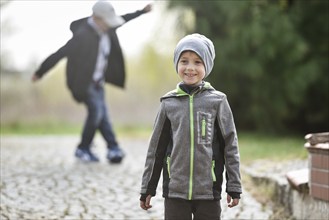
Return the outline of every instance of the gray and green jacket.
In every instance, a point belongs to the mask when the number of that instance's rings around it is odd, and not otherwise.
[[[155,123],[148,150],[142,182],[141,191],[142,197],[146,195],[155,195],[157,186],[162,171],[163,169],[163,197],[170,198],[179,198],[187,200],[212,200],[221,198],[224,166],[225,166],[227,183],[226,188],[226,192],[242,193],[241,186],[239,166],[239,159],[238,140],[232,113],[225,94],[215,90],[209,83],[205,82],[190,94],[183,91],[178,84],[176,89],[168,93],[161,98],[161,105]]]

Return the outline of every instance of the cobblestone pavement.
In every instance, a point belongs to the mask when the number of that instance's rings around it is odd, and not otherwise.
[[[85,164],[77,161],[73,156],[79,137],[63,136],[43,136],[37,137],[31,136],[25,137],[1,136],[1,178],[0,187],[1,191],[0,220],[11,219],[29,219],[33,220],[44,219],[105,219],[163,219],[163,199],[161,195],[161,181],[159,184],[157,196],[152,199],[153,208],[147,211],[139,209],[139,191],[148,141],[144,139],[121,139],[121,144],[127,155],[123,162],[119,165],[109,164],[105,158],[106,151],[104,141],[97,135],[94,151],[99,155],[101,163]],[[263,207],[250,196],[248,192],[244,192],[239,206],[229,210],[223,198],[222,203],[222,213],[223,219],[268,219],[272,211]]]

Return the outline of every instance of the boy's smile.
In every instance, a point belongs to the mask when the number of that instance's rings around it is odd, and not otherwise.
[[[200,84],[205,76],[205,68],[204,64],[202,60],[195,52],[191,51],[186,51],[182,53],[177,65],[178,73],[179,76],[186,85],[196,85]]]

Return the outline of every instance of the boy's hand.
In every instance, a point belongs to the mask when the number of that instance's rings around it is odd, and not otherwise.
[[[149,4],[145,6],[142,10],[144,13],[147,13],[151,11],[152,9],[152,4]]]
[[[152,206],[151,204],[150,204],[152,196],[150,195],[149,194],[146,198],[146,201],[140,201],[140,207],[145,210],[147,210],[153,207]]]
[[[227,199],[228,207],[231,208],[238,205],[239,203],[239,199],[235,198],[237,199],[232,199],[232,198],[228,193],[227,195]]]
[[[41,78],[37,75],[35,74],[33,75],[31,80],[33,81],[31,82],[35,82],[39,80]]]

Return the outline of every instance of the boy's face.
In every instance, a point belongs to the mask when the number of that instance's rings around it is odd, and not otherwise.
[[[93,16],[94,21],[97,25],[104,33],[108,31],[110,28],[110,27],[102,18],[95,16]]]
[[[205,76],[205,68],[204,64],[202,60],[195,52],[190,51],[186,51],[182,53],[180,57],[177,65],[178,73],[179,76],[186,85],[199,85],[202,81]]]

